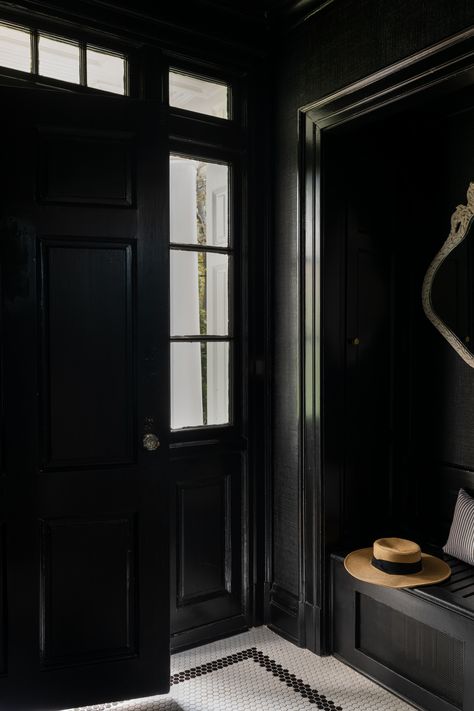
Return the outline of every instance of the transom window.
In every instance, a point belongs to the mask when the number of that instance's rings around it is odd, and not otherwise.
[[[170,159],[170,241],[171,377],[171,429],[229,424],[231,420],[230,395],[230,369],[232,338],[232,320],[229,305],[229,286],[233,269],[233,254],[229,232],[229,166],[225,163],[205,162],[195,158],[172,155]]]
[[[170,106],[210,116],[226,119],[230,118],[230,92],[227,84],[195,76],[172,69],[169,73],[169,102]]]
[[[0,23],[0,67],[16,70],[113,93],[124,95],[128,94],[128,62],[124,55],[85,43],[37,31],[37,30]]]

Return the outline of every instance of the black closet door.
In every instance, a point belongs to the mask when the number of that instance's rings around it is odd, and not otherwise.
[[[168,213],[167,148],[160,138],[165,134],[159,110],[123,97],[79,96],[27,89],[1,89],[2,162],[0,227],[2,296],[2,450],[0,480],[0,708],[11,710],[46,711],[167,692],[169,681],[169,559],[167,434],[169,427],[168,285],[167,228]]]
[[[375,536],[383,535],[391,515],[391,418],[392,396],[392,274],[393,268],[389,240],[385,237],[382,226],[374,220],[361,200],[358,204],[350,204],[347,213],[346,336],[346,376],[345,380],[346,422],[344,523],[348,540],[352,537],[368,545]]]

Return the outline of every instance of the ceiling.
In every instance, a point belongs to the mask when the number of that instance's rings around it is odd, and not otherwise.
[[[85,0],[85,2],[95,6],[121,7],[130,12],[147,14],[152,17],[165,17],[177,12],[184,24],[194,20],[216,22],[237,20],[241,23],[246,23],[255,27],[270,29],[277,26],[284,26],[288,28],[294,24],[302,21],[307,17],[335,0],[178,0],[167,2],[156,2],[156,0]],[[238,32],[243,28],[240,23],[239,27],[228,26],[231,32]]]
[[[64,13],[80,22],[92,17],[96,18],[99,27],[102,22],[111,31],[116,26],[120,28],[125,20],[132,34],[135,27],[140,35],[145,24],[155,36],[160,36],[164,47],[167,41],[171,46],[177,46],[176,37],[186,35],[187,46],[202,53],[206,54],[206,38],[219,39],[222,45],[233,46],[237,51],[241,49],[250,54],[264,54],[273,37],[286,33],[312,15],[337,0],[75,0],[66,8],[59,0],[23,0],[26,6],[42,14],[50,12],[60,17]],[[14,5],[0,0],[0,5]],[[243,54],[238,61],[244,61]]]
[[[333,0],[196,0],[197,3],[201,2],[204,5],[212,6],[221,11],[236,15],[245,16],[251,21],[271,24],[279,21],[286,20],[290,17],[297,20],[301,20],[331,2]]]

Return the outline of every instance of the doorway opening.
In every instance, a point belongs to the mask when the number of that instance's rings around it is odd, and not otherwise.
[[[72,78],[39,74],[32,57],[45,49],[41,36],[22,29],[21,48],[32,38],[33,54],[22,68],[1,67],[2,99],[9,108],[0,122],[8,141],[3,156],[1,222],[1,326],[8,337],[1,341],[0,578],[0,685],[7,708],[52,709],[110,699],[143,697],[169,688],[169,646],[176,650],[248,629],[254,620],[254,494],[262,485],[254,480],[255,441],[249,432],[250,362],[254,357],[248,284],[247,133],[243,118],[242,77],[201,66],[202,72],[159,53],[162,66],[153,86],[136,84],[136,54],[121,55],[122,92],[92,87],[92,56],[85,36],[49,48],[55,58],[78,54],[79,78],[89,77],[71,90]]]
[[[315,532],[312,593],[323,613],[315,635],[324,649],[334,651],[336,642],[331,609],[330,553],[368,545],[391,530],[425,544],[442,543],[460,481],[471,481],[473,464],[467,463],[470,437],[459,427],[455,433],[445,414],[454,411],[456,374],[465,366],[442,343],[422,312],[421,289],[425,271],[449,232],[449,221],[455,205],[463,202],[474,169],[467,146],[471,145],[473,43],[472,32],[466,32],[403,61],[301,111],[302,150],[303,264],[307,264],[303,294],[306,342],[304,372],[305,448],[311,458],[303,474],[310,480],[309,516],[320,515],[320,527]]]

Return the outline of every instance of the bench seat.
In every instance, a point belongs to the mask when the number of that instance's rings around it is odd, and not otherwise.
[[[439,551],[432,550],[449,564],[452,570],[452,577],[441,584],[411,589],[398,590],[369,584],[355,579],[345,571],[343,564],[344,554],[333,554],[331,558],[332,606],[332,647],[335,656],[376,681],[417,707],[429,711],[474,711],[474,568]]]
[[[439,549],[433,549],[430,552],[444,560],[450,565],[452,573],[450,578],[442,583],[424,587],[414,588],[412,592],[417,595],[433,601],[437,600],[441,603],[467,616],[474,617],[474,567],[445,554]]]

